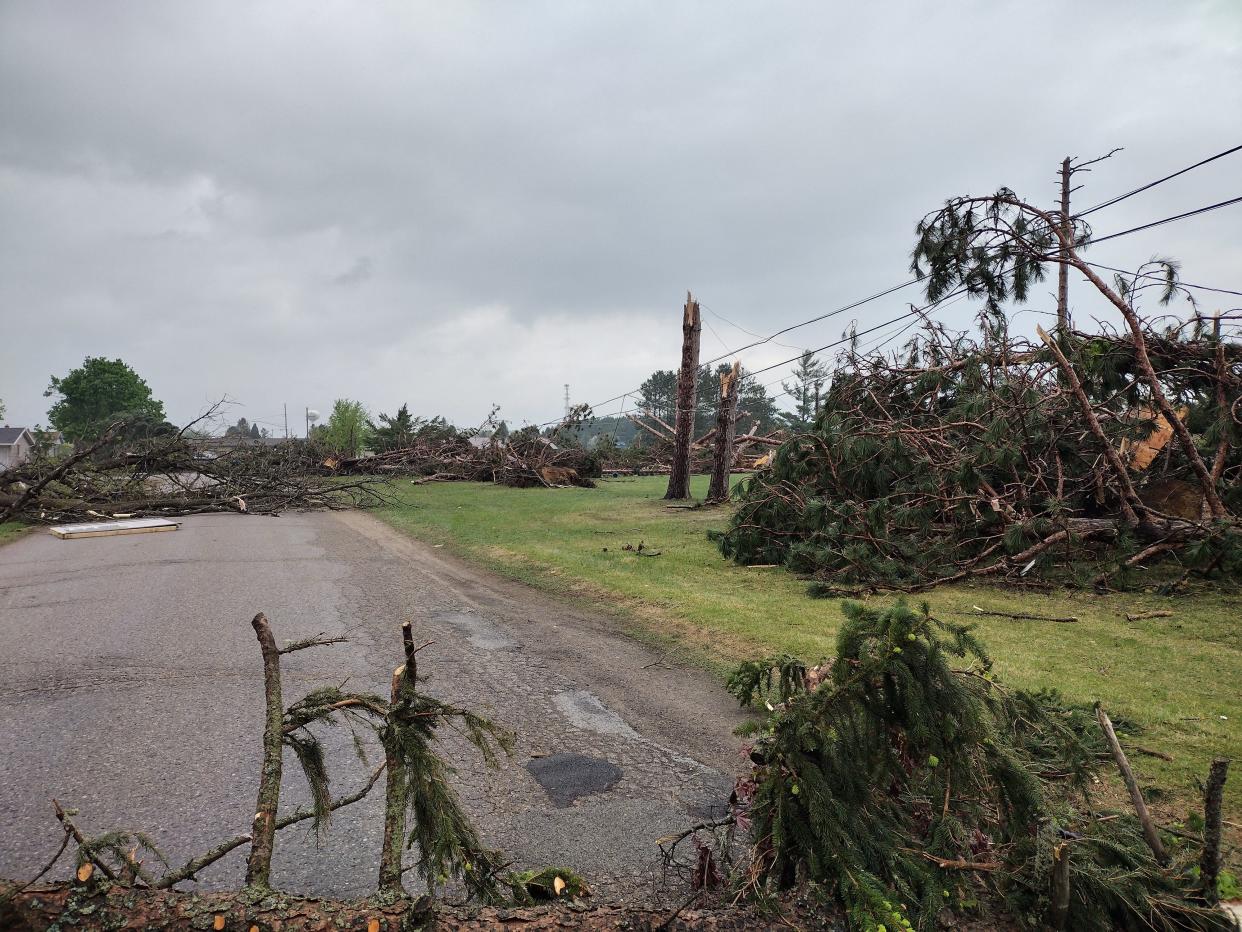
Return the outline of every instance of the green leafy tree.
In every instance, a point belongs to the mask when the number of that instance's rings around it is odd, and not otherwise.
[[[225,437],[245,437],[250,435],[251,429],[251,425],[245,417],[240,417],[236,424],[226,428]]]
[[[78,443],[95,439],[115,420],[143,418],[158,423],[166,422],[163,404],[154,398],[148,385],[137,373],[120,359],[109,360],[101,357],[87,357],[81,367],[72,370],[62,378],[52,377],[44,397],[59,396],[48,412],[49,422],[70,441]]]
[[[261,433],[258,423],[252,424],[248,435],[253,439],[260,439],[265,433]]]
[[[5,417],[6,408],[3,399],[0,399],[0,421]]]
[[[792,430],[808,430],[815,419],[818,395],[817,387],[825,381],[829,374],[828,366],[817,359],[812,350],[804,350],[793,370],[791,381],[781,383],[782,388],[794,400],[794,411],[783,414],[782,418]]]
[[[367,411],[361,402],[349,399],[337,399],[334,403],[332,412],[325,427],[324,439],[330,448],[349,457],[357,457],[366,445],[370,435],[371,425]]]

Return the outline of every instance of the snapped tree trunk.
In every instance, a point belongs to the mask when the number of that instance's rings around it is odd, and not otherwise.
[[[734,459],[734,445],[740,370],[740,363],[735,361],[731,371],[720,374],[720,390],[713,456],[713,468],[707,499],[708,503],[722,503],[729,500],[729,481]]]
[[[681,365],[679,375],[673,462],[671,466],[670,478],[665,499],[676,500],[689,498],[690,461],[696,409],[701,325],[699,305],[688,292],[683,315],[683,341]]]
[[[394,725],[394,717],[402,713],[406,694],[412,694],[417,679],[417,661],[411,622],[407,621],[402,624],[403,646],[406,663],[394,670],[391,682],[391,697],[387,720],[383,732],[383,743],[385,751],[386,783],[383,838],[379,870],[378,887],[381,892],[403,893],[402,877],[409,794],[408,770],[399,748],[397,729]]]
[[[1204,837],[1200,863],[1200,875],[1203,899],[1210,905],[1214,905],[1219,901],[1217,882],[1221,866],[1222,797],[1230,760],[1222,758],[1217,758],[1212,761],[1205,790]]]
[[[265,686],[266,715],[263,742],[263,759],[257,805],[251,832],[252,844],[247,864],[246,885],[264,888],[269,886],[282,772],[284,711],[281,689],[280,654],[268,621],[263,613],[258,613],[252,621],[262,652]]]

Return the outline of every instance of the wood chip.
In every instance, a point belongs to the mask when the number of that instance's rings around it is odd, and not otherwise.
[[[94,870],[94,865],[88,862],[83,862],[78,868],[76,872],[76,878],[81,883],[87,882],[93,874]]]

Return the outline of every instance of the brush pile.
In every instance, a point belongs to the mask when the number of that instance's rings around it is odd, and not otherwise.
[[[1227,930],[1230,923],[1198,886],[1193,869],[1200,845],[1166,833],[1164,844],[1150,847],[1133,812],[1103,810],[1090,796],[1093,772],[1108,755],[1104,736],[1088,708],[1069,706],[1055,693],[1029,693],[1001,688],[983,649],[966,627],[945,623],[900,602],[883,611],[848,602],[833,662],[811,671],[792,657],[779,657],[743,664],[729,684],[744,705],[768,702],[773,710],[750,751],[754,769],[735,791],[734,823],[748,830],[755,849],[740,882],[752,894],[772,893],[809,883],[846,909],[850,929],[938,929],[977,919],[1017,920],[1021,927],[1085,930]]]
[[[1229,578],[1242,570],[1242,536],[1236,516],[1242,509],[1242,344],[1219,337],[1219,323],[1199,317],[1160,332],[1145,329],[1145,349],[1164,399],[1170,399],[1180,423],[1174,424],[1156,407],[1131,334],[1063,332],[1040,343],[1011,338],[1003,318],[985,317],[979,341],[927,322],[923,333],[894,355],[844,353],[813,429],[782,444],[770,465],[743,484],[739,508],[719,540],[723,553],[744,564],[782,564],[817,581],[812,590],[823,594],[888,589],[914,590],[973,577],[1053,577],[1086,584],[1119,586],[1134,582],[1144,565],[1159,559],[1179,573]]]
[[[148,439],[124,441],[124,424],[116,424],[94,443],[61,460],[40,457],[0,474],[0,522],[12,519],[48,524],[118,517],[166,517],[218,512],[273,515],[289,510],[367,507],[385,500],[375,479],[340,480],[323,474],[322,455],[315,447],[295,441],[272,446],[243,444],[217,452],[207,452],[179,432]]]
[[[451,433],[416,438],[407,446],[365,457],[338,460],[330,458],[325,463],[331,470],[348,475],[397,475],[414,477],[423,481],[459,481],[490,482],[515,487],[553,486],[570,484],[585,485],[602,474],[599,459],[590,452],[578,447],[563,448],[534,431],[517,431],[506,440],[491,438],[484,443],[469,434]],[[566,469],[574,474],[567,478]]]

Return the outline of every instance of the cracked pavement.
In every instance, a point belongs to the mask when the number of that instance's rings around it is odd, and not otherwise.
[[[312,635],[347,636],[350,642],[285,656],[286,702],[332,681],[387,695],[391,671],[400,661],[400,622],[410,619],[421,644],[420,674],[429,693],[492,718],[518,734],[515,754],[490,770],[463,740],[447,734],[442,748],[457,768],[457,788],[488,843],[501,849],[519,866],[566,865],[589,879],[597,902],[664,903],[683,895],[678,881],[663,877],[655,839],[721,813],[742,761],[732,729],[744,718],[716,680],[702,670],[676,666],[620,632],[615,618],[477,570],[396,532],[362,512],[289,514],[279,518],[216,515],[189,517],[178,532],[63,541],[38,531],[0,549],[0,743],[0,877],[24,878],[42,866],[60,842],[49,798],[79,809],[85,831],[135,827],[151,834],[174,865],[247,828],[254,806],[263,712],[260,656],[249,621],[258,610],[267,613],[280,644]],[[381,834],[381,793],[337,813],[325,838],[295,826],[278,837],[273,881],[284,890],[353,897],[373,892]],[[347,730],[333,729],[327,741],[335,794],[348,792],[366,777]],[[244,873],[244,846],[199,875],[205,888],[237,887]],[[282,809],[307,801],[305,781],[287,754]]]

